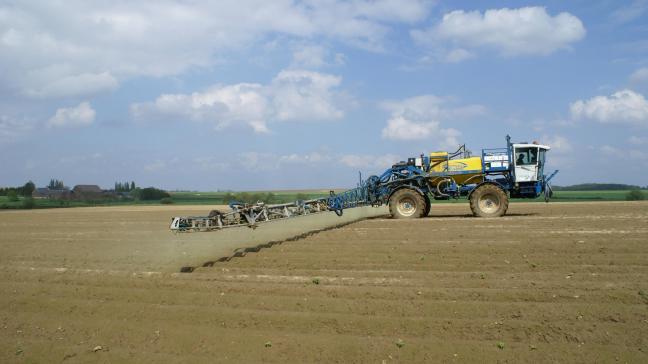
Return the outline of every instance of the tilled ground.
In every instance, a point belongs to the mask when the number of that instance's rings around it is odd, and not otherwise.
[[[511,204],[508,217],[493,219],[469,218],[466,204],[434,205],[430,218],[415,220],[370,219],[269,248],[189,273],[140,272],[130,269],[90,269],[73,261],[60,268],[63,245],[51,244],[57,264],[48,264],[47,251],[17,250],[10,261],[0,259],[0,362],[274,362],[602,362],[648,363],[648,203],[522,204]],[[39,256],[43,264],[17,264],[17,260],[33,262]]]

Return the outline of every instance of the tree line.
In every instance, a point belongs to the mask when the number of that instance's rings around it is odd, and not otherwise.
[[[267,204],[280,203],[292,202],[296,200],[307,200],[313,197],[303,193],[298,193],[293,196],[281,196],[268,192],[265,193],[261,192],[240,192],[236,193],[228,192],[222,196],[222,203],[227,204],[234,202],[253,204],[257,202],[263,202]]]
[[[648,186],[644,187],[633,185],[624,184],[608,183],[586,183],[584,184],[580,184],[568,186],[552,186],[553,190],[558,191],[595,191],[618,190],[633,190],[648,189]]]
[[[30,197],[35,189],[35,185],[31,180],[27,182],[22,186],[16,187],[0,187],[0,196],[21,196]]]
[[[51,179],[47,187],[50,189],[55,190],[60,190],[65,188],[64,183],[62,180],[55,179]]]
[[[114,190],[117,192],[129,192],[133,191],[137,188],[135,183],[136,182],[133,181],[129,182],[115,182],[114,186]]]

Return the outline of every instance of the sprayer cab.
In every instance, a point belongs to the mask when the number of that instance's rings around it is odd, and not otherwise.
[[[549,146],[537,144],[533,143],[534,144],[512,144],[512,151],[515,181],[516,182],[536,182],[542,180],[544,175],[544,171],[546,152],[550,150]]]

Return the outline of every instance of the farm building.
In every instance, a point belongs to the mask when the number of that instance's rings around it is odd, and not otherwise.
[[[46,187],[44,188],[36,188],[32,193],[32,197],[35,198],[49,198],[50,196],[50,189]]]
[[[32,197],[35,198],[61,199],[69,199],[71,193],[70,189],[66,187],[62,189],[51,189],[47,187],[37,188],[32,192]]]
[[[99,186],[95,185],[76,185],[72,191],[74,199],[87,199],[91,200],[96,199],[100,199],[104,197],[103,190]]]

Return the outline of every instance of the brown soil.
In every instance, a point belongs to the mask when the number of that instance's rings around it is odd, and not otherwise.
[[[379,362],[593,362],[648,363],[648,203],[514,203],[504,218],[484,219],[470,218],[468,204],[434,205],[430,217],[416,220],[370,219],[313,235],[184,274],[158,271],[137,253],[155,247],[157,239],[164,239],[169,216],[178,212],[169,208],[71,209],[0,214],[0,362]],[[131,249],[132,260],[116,259],[115,250]],[[217,240],[219,232],[203,234]]]
[[[386,208],[363,207],[348,210],[340,217],[333,213],[320,213],[297,217],[278,223],[261,223],[255,230],[247,227],[231,228],[212,233],[186,233],[174,234],[168,229],[172,216],[206,216],[211,209],[227,210],[225,206],[128,206],[124,207],[110,207],[0,212],[0,263],[6,266],[16,266],[22,269],[28,268],[83,269],[95,271],[156,272],[178,272],[185,267],[194,267],[236,255],[239,251],[265,245],[269,242],[281,241],[300,235],[305,232],[334,227],[366,217],[385,215]]]

